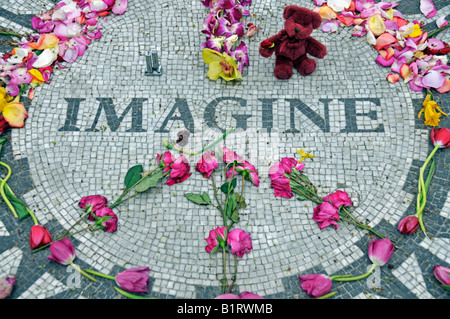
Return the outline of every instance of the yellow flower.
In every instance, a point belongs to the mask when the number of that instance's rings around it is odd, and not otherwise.
[[[425,120],[424,124],[428,126],[438,126],[439,124],[440,119],[441,115],[443,115],[447,116],[447,114],[443,112],[435,101],[431,100],[431,94],[429,93],[426,97],[423,103],[424,108],[419,112],[418,117],[419,119],[421,116],[423,112],[425,119]],[[437,110],[438,112],[435,111]]]
[[[220,76],[227,81],[238,79],[242,79],[242,76],[240,72],[236,63],[232,57],[225,53],[221,53],[211,49],[205,48],[202,52],[203,59],[205,63],[209,65],[209,70],[207,74],[207,77],[213,80],[217,80]]]
[[[24,121],[28,116],[26,109],[23,104],[19,102],[20,96],[16,96],[11,102],[11,97],[6,93],[5,88],[1,87],[0,90],[0,111],[3,115],[5,119],[11,127],[24,127]]]
[[[301,149],[297,150],[297,152],[302,155],[301,159],[297,162],[300,162],[307,158],[313,158],[314,156],[314,155],[307,153],[306,153]]]

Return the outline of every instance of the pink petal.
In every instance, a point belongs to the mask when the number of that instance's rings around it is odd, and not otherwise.
[[[386,78],[388,82],[392,83],[396,83],[400,78],[399,74],[395,73],[396,74],[391,73],[389,74],[388,74],[387,78]]]
[[[435,16],[437,13],[434,3],[430,0],[420,0],[420,11],[424,14],[426,18],[430,18]]]
[[[450,91],[450,80],[448,79],[447,78],[443,86],[440,87],[436,89],[439,93],[445,93]]]
[[[336,21],[334,20],[330,20],[323,23],[321,28],[323,32],[336,32],[338,28],[338,25]]]
[[[378,65],[385,66],[391,66],[395,60],[394,56],[387,60],[383,58],[382,54],[378,55],[375,61]]]
[[[424,86],[425,87],[438,88],[442,87],[445,83],[446,82],[446,78],[441,73],[437,71],[431,70],[422,78],[422,82]]]
[[[127,8],[127,0],[116,0],[116,1],[112,9],[112,12],[117,15],[123,15]]]
[[[448,21],[445,20],[446,16],[442,16],[442,17],[437,19],[436,22],[437,27],[440,28],[444,27],[444,26],[448,25]]]
[[[397,39],[389,33],[386,33],[388,32],[382,34],[376,39],[376,43],[374,47],[378,51],[392,44],[397,42]]]

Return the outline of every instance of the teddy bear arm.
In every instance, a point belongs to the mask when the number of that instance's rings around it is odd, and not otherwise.
[[[311,37],[308,40],[308,44],[306,49],[309,54],[315,57],[319,58],[323,58],[327,53],[327,51],[326,46],[321,43],[317,40]]]
[[[279,34],[277,34],[265,40],[273,43],[274,43],[274,45],[273,47],[268,49],[263,49],[260,45],[259,50],[260,55],[266,58],[270,57],[275,51],[280,42],[280,39]]]

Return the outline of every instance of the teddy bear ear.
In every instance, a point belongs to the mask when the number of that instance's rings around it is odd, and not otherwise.
[[[286,20],[294,14],[298,9],[298,7],[294,5],[291,5],[284,8],[283,17]]]
[[[311,19],[312,17],[312,24],[314,29],[316,29],[320,27],[322,22],[322,17],[317,13],[312,11],[311,14],[312,14]]]

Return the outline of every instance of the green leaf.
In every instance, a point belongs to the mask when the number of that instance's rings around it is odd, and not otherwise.
[[[202,197],[205,201],[206,202],[209,204],[212,204],[211,198],[210,197],[205,191],[202,196]]]
[[[26,218],[29,214],[27,207],[23,201],[22,201],[11,193],[9,187],[5,187],[5,194],[7,198],[10,202],[16,212],[18,216],[19,220]]]
[[[301,201],[307,200],[309,199],[305,196],[301,194],[299,194],[299,197],[297,199]]]
[[[229,181],[225,183],[221,186],[221,191],[226,194],[228,194],[229,186],[230,184],[230,194],[235,188],[237,183],[237,179],[235,177],[231,182],[231,186]]]
[[[238,205],[238,209],[246,208],[247,206],[246,202],[244,197],[239,195],[240,194],[236,194]]]
[[[163,178],[163,174],[162,170],[159,170],[159,171],[151,175],[144,178],[140,183],[136,185],[135,190],[140,193],[145,191],[151,188],[156,186],[161,178]]]
[[[143,171],[143,166],[141,165],[138,165],[131,167],[126,174],[124,182],[127,189],[128,189],[136,183],[142,178],[141,174]]]
[[[237,210],[236,209],[230,217],[231,220],[235,223],[239,222],[239,215]]]
[[[237,200],[236,193],[231,193],[226,204],[225,211],[226,209],[226,215],[231,218],[231,217],[236,210],[237,206]]]
[[[188,200],[194,203],[201,205],[207,205],[211,204],[211,201],[209,197],[206,193],[200,194],[189,193],[185,194],[185,196]]]
[[[435,169],[435,161],[433,157],[431,164],[430,163],[430,167],[425,183],[425,193],[428,193],[429,186],[431,182]]]

